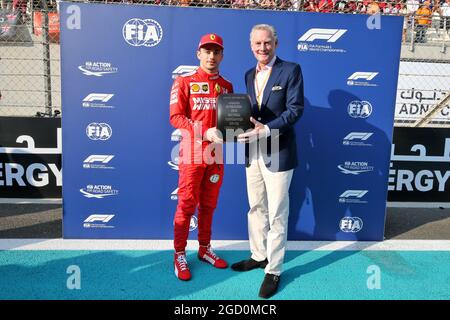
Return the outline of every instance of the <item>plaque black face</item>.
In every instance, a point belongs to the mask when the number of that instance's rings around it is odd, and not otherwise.
[[[254,126],[250,123],[250,118],[252,114],[250,97],[246,94],[223,94],[218,97],[217,106],[217,128],[222,134],[224,141],[234,141],[237,139],[233,139],[233,131],[237,134],[243,133]]]

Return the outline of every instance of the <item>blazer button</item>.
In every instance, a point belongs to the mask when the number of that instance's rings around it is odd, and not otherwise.
[[[261,121],[261,117],[257,117],[259,118],[256,120]]]

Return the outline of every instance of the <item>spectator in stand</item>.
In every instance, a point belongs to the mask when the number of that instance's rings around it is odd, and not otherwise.
[[[27,8],[27,0],[13,0],[12,5],[13,10],[19,10],[21,13],[22,17],[25,17]]]
[[[402,3],[400,2],[396,2],[398,3],[393,2],[393,7],[391,13],[395,15],[399,15],[399,11],[400,11]]]
[[[356,10],[355,14],[356,13],[358,13],[365,14],[367,10],[367,5],[366,7],[365,1],[359,0],[358,0]]]
[[[403,16],[404,18],[403,28],[402,37],[402,42],[405,42],[406,40],[406,34],[408,27],[408,12],[406,7],[404,3],[400,2],[399,5],[399,9],[398,14]]]
[[[289,0],[277,0],[276,2],[276,6],[278,10],[289,10],[293,5],[291,1]]]
[[[431,23],[431,18],[432,12],[430,8],[430,2],[427,0],[421,4],[419,8],[416,12],[415,14],[416,30],[416,37],[415,41],[419,43],[424,43],[427,29]]]
[[[231,7],[233,8],[237,8],[242,9],[246,7],[246,2],[247,4],[246,0],[232,0]]]
[[[332,0],[319,0],[316,8],[316,12],[328,13],[333,12],[334,4]]]
[[[303,11],[310,12],[316,12],[316,1],[314,0],[307,0],[304,2]]]
[[[420,4],[419,0],[406,0],[406,5],[407,17],[406,15],[407,21],[407,29],[410,28],[413,30],[415,29],[414,26],[414,20],[416,11],[419,9],[419,4]]]
[[[347,4],[347,0],[337,0],[335,4],[335,12],[341,13],[345,13],[346,12]]]
[[[12,1],[10,0],[1,0],[0,5],[1,3],[1,9],[6,10],[8,10],[12,8]]]
[[[345,13],[349,13],[356,14],[357,12],[357,5],[356,1],[350,0],[347,4],[345,11]]]
[[[442,15],[439,0],[435,0],[435,1],[431,9],[432,10],[431,23],[431,27],[435,29],[438,34],[439,30],[442,18],[441,17]]]
[[[208,6],[218,8],[229,8],[231,5],[229,0],[208,0]]]
[[[276,7],[276,5],[275,0],[260,0],[259,3],[259,7],[263,9],[275,9]]]
[[[407,0],[406,2],[406,6],[408,17],[408,24],[412,24],[413,20],[414,20],[414,16],[419,7],[420,2],[417,0]]]
[[[445,1],[441,6],[441,13],[442,17],[441,22],[441,28],[442,28],[448,32],[449,29],[450,31],[450,0],[445,0]]]
[[[419,8],[420,3],[419,0],[408,0],[406,1],[406,5],[408,12],[409,13],[415,13]]]
[[[394,14],[395,7],[394,6],[392,2],[387,2],[389,3],[383,3],[386,5],[382,8],[379,8],[382,10],[383,14],[390,15],[390,14]]]
[[[287,9],[290,11],[299,11],[301,9],[300,6],[305,1],[301,0],[289,0],[289,1],[291,4],[290,8]]]
[[[367,5],[366,15],[367,14],[372,15],[380,13],[380,8],[379,4],[375,1],[369,1]]]

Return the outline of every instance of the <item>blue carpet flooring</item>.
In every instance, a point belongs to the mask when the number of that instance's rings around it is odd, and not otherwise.
[[[198,260],[194,251],[188,251],[188,260],[193,276],[191,281],[183,282],[176,279],[172,267],[173,251],[78,251],[56,250],[33,251],[19,250],[17,251],[0,251],[0,299],[176,299],[253,300],[258,299],[258,293],[264,274],[262,269],[241,273],[235,272],[230,269],[220,270]],[[279,292],[271,299],[450,299],[450,251],[287,251]],[[74,265],[80,268],[80,289],[68,289],[67,282],[72,275],[67,273],[68,268]],[[217,253],[231,263],[247,258],[248,251],[217,251]],[[373,270],[379,270],[380,278],[374,278]],[[369,289],[368,282],[376,285],[374,289]]]

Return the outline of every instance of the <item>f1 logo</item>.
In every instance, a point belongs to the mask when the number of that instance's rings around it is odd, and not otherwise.
[[[361,198],[366,194],[368,193],[368,190],[347,190],[340,195],[341,198],[345,198],[352,197]]]
[[[108,222],[115,216],[113,215],[105,215],[95,214],[90,216],[83,221],[85,222],[97,222],[95,221],[107,223]]]
[[[313,28],[308,30],[305,34],[298,39],[298,41],[302,41],[311,42],[315,41],[317,39],[327,40],[327,42],[336,42],[343,34],[347,32],[347,29],[329,29]]]
[[[85,102],[91,102],[96,101],[107,102],[115,95],[113,94],[109,94],[95,93],[91,93],[82,100]]]
[[[83,161],[85,162],[83,163],[91,163],[98,162],[105,163],[105,164],[109,162],[114,156],[112,155],[91,155]]]
[[[176,69],[172,71],[172,78],[174,79],[178,76],[183,74],[193,72],[197,70],[198,68],[198,66],[182,65],[181,65],[176,68]]]
[[[369,138],[373,135],[373,133],[361,132],[351,132],[343,139],[346,140],[353,140],[357,139],[363,141],[367,140]]]
[[[378,72],[355,72],[347,79],[349,80],[353,80],[364,79],[368,81],[372,80],[372,79],[378,75]]]

